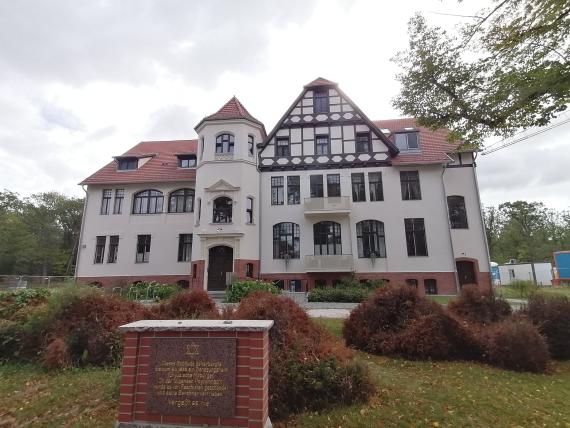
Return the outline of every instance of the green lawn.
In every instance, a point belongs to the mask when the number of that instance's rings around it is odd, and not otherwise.
[[[559,286],[557,287],[544,287],[538,288],[537,292],[542,293],[548,295],[559,295],[566,296],[570,298],[570,286]],[[505,298],[522,299],[519,291],[509,287],[497,287],[495,290],[498,295]]]

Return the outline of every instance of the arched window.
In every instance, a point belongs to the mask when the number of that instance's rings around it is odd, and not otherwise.
[[[220,154],[233,154],[234,150],[234,135],[227,133],[223,133],[225,134],[221,134],[216,138],[215,153]]]
[[[185,213],[194,211],[194,190],[189,188],[184,188],[172,192],[169,197],[169,201],[168,210],[169,213]]]
[[[232,223],[232,200],[227,197],[219,197],[214,200],[213,207],[213,223]]]
[[[339,223],[328,221],[325,221],[314,224],[313,228],[314,234],[314,255],[338,255],[342,254],[341,241],[341,227]]]
[[[155,190],[146,190],[139,192],[134,195],[133,207],[132,214],[151,214],[162,213],[163,209],[163,193],[159,191]]]
[[[386,249],[385,238],[384,223],[376,220],[364,220],[356,224],[358,254],[359,258],[386,258]]]
[[[465,200],[463,196],[454,195],[447,197],[450,224],[452,229],[468,229],[467,212],[466,214]]]
[[[300,232],[298,224],[289,222],[284,222],[273,225],[273,259],[284,259],[288,256],[289,258],[296,259],[300,259]]]

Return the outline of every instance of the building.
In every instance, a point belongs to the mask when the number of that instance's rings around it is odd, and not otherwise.
[[[477,184],[474,153],[469,150],[460,151],[446,141],[446,130],[431,131],[418,126],[413,119],[371,121],[335,83],[320,77],[306,86],[270,133],[235,97],[196,126],[197,140],[141,142],[83,181],[87,194],[77,266],[77,279],[107,286],[123,285],[144,279],[172,282],[220,292],[231,279],[251,277],[273,280],[285,289],[300,291],[331,284],[353,271],[360,280],[379,279],[407,283],[428,294],[455,294],[461,284],[474,283],[490,288],[490,267]]]
[[[547,262],[537,263],[518,263],[514,260],[511,261],[513,262],[498,266],[501,286],[511,285],[515,281],[530,281],[534,282],[536,279],[536,284],[540,286],[551,286],[553,278],[552,273],[553,272],[551,263]]]

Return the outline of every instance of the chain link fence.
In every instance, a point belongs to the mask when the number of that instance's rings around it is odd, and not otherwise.
[[[43,276],[21,275],[0,275],[0,290],[13,290],[35,288],[53,288],[73,285],[75,284],[75,280],[73,276]]]

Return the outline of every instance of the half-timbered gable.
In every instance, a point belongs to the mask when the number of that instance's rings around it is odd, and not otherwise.
[[[321,167],[359,167],[389,165],[391,157],[398,153],[398,149],[376,125],[371,121],[366,116],[335,83],[322,78],[318,78],[305,86],[301,93],[265,140],[260,151],[260,170],[287,169],[317,169]]]

